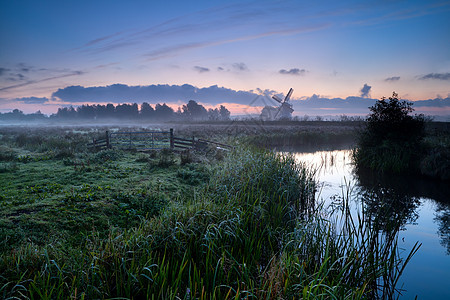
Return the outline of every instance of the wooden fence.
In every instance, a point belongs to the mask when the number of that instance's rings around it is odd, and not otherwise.
[[[190,139],[175,137],[174,135],[173,128],[168,131],[148,131],[112,132],[106,131],[104,139],[93,139],[93,141],[87,145],[90,149],[101,150],[111,148],[129,150],[131,149],[141,151],[150,150],[169,149],[181,151],[184,150],[208,151],[212,148],[228,151],[233,149],[232,146],[216,142],[203,139],[196,139],[193,137]]]
[[[172,148],[173,132],[173,128],[169,131],[153,131],[119,132],[114,132],[109,134],[109,142],[111,148],[115,148],[127,150],[133,149],[142,150],[153,150],[168,148]]]

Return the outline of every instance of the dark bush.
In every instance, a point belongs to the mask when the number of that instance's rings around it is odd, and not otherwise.
[[[415,170],[419,169],[419,162],[424,150],[422,140],[424,136],[425,120],[423,115],[410,116],[413,111],[412,107],[412,103],[405,101],[400,101],[395,91],[392,96],[387,99],[383,98],[375,103],[375,105],[369,108],[371,112],[366,122],[366,126],[359,136],[357,148],[355,152],[355,160],[358,166],[362,166],[381,171],[399,172]]]

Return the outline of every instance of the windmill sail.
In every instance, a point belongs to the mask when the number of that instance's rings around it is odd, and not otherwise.
[[[276,100],[277,102],[282,103],[283,102],[280,98],[275,95],[271,97],[273,98],[272,99]]]
[[[284,100],[284,102],[290,101],[289,100],[293,92],[293,90],[291,87],[290,89]]]

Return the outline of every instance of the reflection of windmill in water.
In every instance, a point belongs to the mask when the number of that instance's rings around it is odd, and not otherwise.
[[[278,97],[276,95],[272,96],[272,100],[273,99],[279,103],[280,103],[280,105],[277,110],[277,108],[270,106],[265,106],[262,111],[261,114],[261,118],[265,120],[284,120],[288,119],[289,121],[292,117],[292,114],[294,110],[291,103],[289,103],[289,100],[293,92],[293,90],[291,87],[289,91],[287,94],[284,99],[285,100],[282,100]]]

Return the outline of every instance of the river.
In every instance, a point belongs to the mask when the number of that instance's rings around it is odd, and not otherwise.
[[[298,152],[290,150],[299,162],[304,162],[317,168],[317,179],[319,183],[317,198],[324,201],[327,206],[335,198],[349,192],[355,205],[362,202],[366,209],[378,211],[385,209],[387,218],[399,224],[400,230],[398,240],[399,245],[404,251],[400,254],[405,257],[412,248],[416,242],[422,243],[421,247],[406,267],[397,287],[403,289],[400,299],[414,299],[416,295],[418,299],[450,299],[450,188],[448,183],[407,176],[382,175],[366,171],[356,171],[352,163],[350,150],[319,151],[311,152]]]

